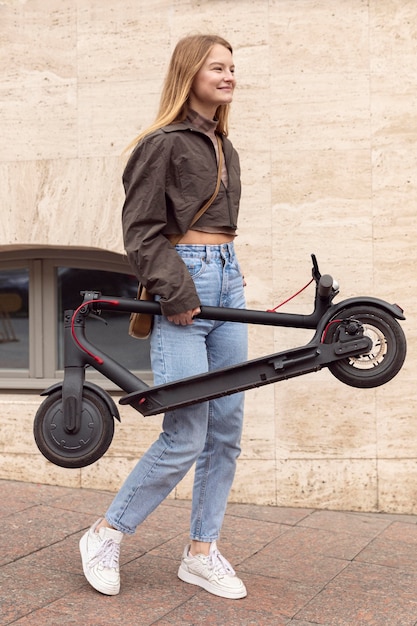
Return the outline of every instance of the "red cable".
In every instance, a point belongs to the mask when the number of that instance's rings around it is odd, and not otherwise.
[[[284,305],[304,291],[313,281],[314,279],[313,277],[306,285],[297,292],[285,300],[272,309],[267,309],[267,312],[276,312],[276,310]]]
[[[331,320],[326,326],[323,332],[321,340],[321,343],[324,343],[329,329],[332,324],[338,323],[342,322],[342,319],[333,319],[335,320]]]
[[[94,303],[110,303],[116,306],[120,303],[116,300],[109,300],[101,299],[99,300],[92,300],[84,302],[74,311],[71,321],[71,332],[73,339],[79,348],[85,352],[99,364],[103,364],[103,359],[89,351],[85,346],[83,346],[76,336],[75,332],[74,327],[75,318],[81,309],[85,306]]]

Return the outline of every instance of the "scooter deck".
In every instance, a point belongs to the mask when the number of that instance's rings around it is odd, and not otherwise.
[[[124,396],[118,401],[122,405],[130,405],[146,417],[156,414],[258,387],[319,370],[336,360],[369,351],[372,342],[368,337],[362,336],[327,344],[321,343],[310,343],[303,347],[285,351],[225,368],[183,379],[159,386],[155,386],[146,390],[135,391]]]

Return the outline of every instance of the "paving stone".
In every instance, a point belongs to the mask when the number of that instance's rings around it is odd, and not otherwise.
[[[114,597],[103,596],[91,588],[82,574],[78,543],[83,533],[107,508],[113,496],[109,492],[0,481],[1,502],[0,509],[0,625],[36,626],[77,625],[89,626],[139,624],[143,626],[225,626],[386,626],[414,626],[417,622],[417,526],[415,516],[388,515],[230,504],[227,510],[219,545],[247,586],[249,596],[237,601],[215,597],[197,587],[183,583],[176,577],[180,558],[188,537],[190,502],[168,499],[145,521],[133,536],[123,539],[121,554],[121,593]]]

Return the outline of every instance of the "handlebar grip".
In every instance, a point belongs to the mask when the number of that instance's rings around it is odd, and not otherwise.
[[[318,285],[318,294],[320,298],[327,298],[330,294],[332,290],[333,286],[333,279],[331,275],[325,274],[320,277]]]

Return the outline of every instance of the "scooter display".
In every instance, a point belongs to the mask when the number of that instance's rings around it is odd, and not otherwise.
[[[86,320],[105,311],[143,312],[155,315],[161,314],[159,303],[104,295],[94,291],[81,292],[83,300],[78,308],[64,312],[64,379],[45,390],[41,395],[46,397],[38,409],[34,421],[34,437],[40,452],[51,462],[64,468],[80,468],[96,462],[109,449],[114,433],[114,419],[120,420],[119,411],[112,397],[101,387],[85,378],[85,370],[89,365],[117,385],[125,393],[118,402],[122,405],[129,405],[145,416],[155,415],[176,408],[186,406],[328,368],[335,377],[348,386],[360,388],[372,388],[388,383],[400,370],[406,357],[406,338],[398,320],[404,320],[403,310],[398,306],[373,297],[355,297],[334,303],[339,287],[329,274],[321,276],[315,255],[312,255],[312,279],[315,283],[314,311],[310,314],[302,314],[202,306],[198,317],[222,321],[314,330],[313,337],[306,345],[271,354],[230,367],[209,372],[158,386],[149,386],[125,367],[88,341],[86,334]]]

